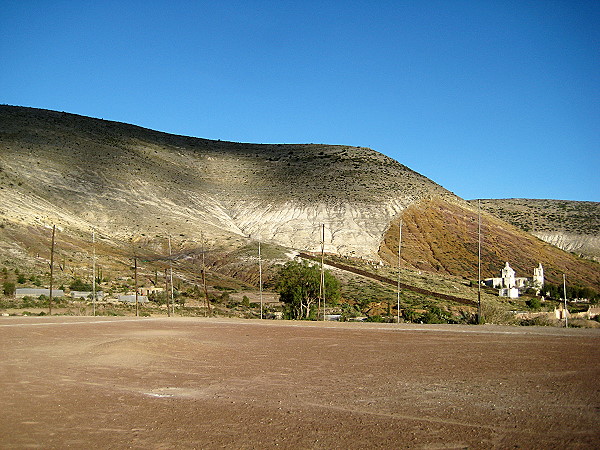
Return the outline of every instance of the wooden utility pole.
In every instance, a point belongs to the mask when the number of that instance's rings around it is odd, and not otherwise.
[[[92,261],[92,293],[93,299],[92,297],[93,309],[93,316],[95,316],[96,312],[96,270],[95,265],[96,261],[95,238],[95,233],[93,230],[92,235],[93,254]]]
[[[49,315],[51,315],[52,311],[53,289],[53,274],[54,260],[55,238],[55,230],[57,226],[53,225],[52,234],[51,248],[50,269],[50,275],[49,298]]]
[[[481,302],[481,217],[480,200],[478,200],[478,304],[477,321],[478,325],[483,323],[482,309]]]
[[[567,302],[566,283],[566,277],[564,273],[563,274],[563,282],[564,302],[564,309],[565,321],[565,325],[566,329],[568,327],[567,308]]]
[[[136,317],[139,316],[139,312],[138,293],[137,270],[137,257],[134,257],[134,273],[135,293],[135,305]]]
[[[206,279],[205,250],[205,242],[203,232],[201,232],[201,241],[202,263],[202,267],[201,271],[206,305],[205,314],[205,318],[208,310],[208,315],[211,315],[211,308],[207,288]]]
[[[401,251],[402,233],[402,229],[403,221],[404,220],[400,219],[399,226],[398,250],[398,266],[397,289],[397,323],[400,324],[400,288],[401,284],[400,280],[401,274],[400,276],[401,262]]]
[[[325,315],[326,313],[325,287],[324,264],[324,253],[325,231],[325,224],[322,224],[321,252],[320,285],[320,293],[322,298],[323,308],[323,321],[327,320],[326,319]]]
[[[171,290],[170,295],[171,293],[171,299],[172,311],[173,315],[175,314],[174,295],[173,277],[172,256],[171,238],[169,233],[168,238],[169,253],[170,261],[170,281],[171,287],[170,285]]]
[[[263,319],[263,303],[262,282],[262,271],[261,250],[261,244],[259,239],[258,244],[258,251],[259,273],[259,281],[260,303],[260,318]]]
[[[167,308],[168,317],[171,317],[171,312],[169,303],[168,288],[168,271],[166,267],[165,268],[164,273],[165,271],[165,292],[164,290],[166,304]]]
[[[211,309],[210,302],[207,289],[206,280],[206,271],[204,267],[202,270],[203,289],[204,291],[208,314],[211,315]]]

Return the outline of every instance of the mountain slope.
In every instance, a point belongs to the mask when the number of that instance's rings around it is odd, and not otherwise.
[[[600,261],[600,202],[588,202],[533,199],[485,199],[480,201],[483,209],[508,222],[566,251],[577,253],[584,257]],[[472,204],[478,201],[474,200]]]
[[[425,271],[434,271],[451,275],[463,275],[472,280],[477,280],[478,226],[478,214],[476,210],[465,208],[463,204],[438,198],[432,198],[419,201],[408,207],[403,213],[402,248],[401,253],[403,266]],[[570,284],[594,286],[596,290],[600,285],[600,275],[598,263],[581,259],[559,249],[490,214],[483,211],[481,217],[482,278],[498,277],[505,262],[509,261],[519,277],[532,277],[533,268],[543,263],[546,281],[555,284],[562,284],[562,274],[566,273]],[[398,221],[394,221],[386,233],[380,249],[380,256],[392,264],[397,264],[398,232]]]
[[[143,233],[151,236],[171,232],[199,240],[200,231],[220,237],[228,235],[248,236],[306,250],[320,248],[319,226],[325,222],[327,251],[353,252],[357,255],[374,257],[381,237],[391,219],[412,202],[427,195],[452,196],[449,192],[422,176],[393,160],[369,149],[343,146],[305,145],[264,145],[223,142],[169,135],[129,125],[55,112],[3,106],[0,110],[2,139],[1,173],[3,214],[12,220],[38,224],[61,223],[82,230],[95,227],[109,234],[124,237]]]
[[[365,148],[326,145],[250,144],[216,141],[172,135],[125,124],[51,111],[0,105],[0,256],[5,261],[35,259],[47,250],[48,228],[56,223],[63,238],[65,263],[84,265],[89,262],[89,236],[94,229],[101,238],[107,255],[113,247],[114,259],[125,265],[135,251],[165,256],[167,234],[173,237],[175,251],[193,250],[205,245],[226,250],[244,246],[252,239],[306,251],[320,251],[321,224],[325,224],[325,250],[329,253],[393,262],[398,243],[394,241],[394,227],[400,217],[405,218],[407,246],[404,255],[407,266],[471,278],[477,251],[473,239],[474,207],[432,181],[384,155]],[[562,271],[578,274],[578,282],[600,290],[597,266],[550,246],[541,251],[537,239],[498,219],[486,218],[488,248],[498,256],[490,259],[489,276],[501,268],[505,259],[518,269],[529,272],[531,264],[541,262],[555,275]]]

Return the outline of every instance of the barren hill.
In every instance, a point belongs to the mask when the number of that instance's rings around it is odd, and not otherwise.
[[[600,203],[596,202],[571,201],[538,199],[486,199],[481,201],[482,208],[502,219],[564,250],[576,253],[582,256],[600,261]]]
[[[320,224],[325,224],[325,248],[326,252],[395,263],[394,225],[403,215],[408,228],[406,240],[414,239],[415,245],[404,254],[410,267],[469,277],[474,275],[473,207],[432,181],[388,157],[367,148],[327,145],[250,144],[216,141],[172,135],[125,124],[51,111],[0,105],[0,256],[2,260],[36,258],[52,224],[56,224],[70,244],[69,255],[85,259],[83,244],[94,228],[103,238],[103,246],[115,249],[114,257],[125,257],[132,242],[158,253],[165,251],[163,243],[167,234],[177,237],[179,249],[197,247],[204,238],[214,247],[238,248],[253,239],[294,249],[313,251],[320,249]],[[548,245],[540,252],[537,239],[511,225],[486,215],[488,243],[501,242],[502,246],[489,251],[497,256],[490,259],[490,276],[500,269],[504,260],[525,271],[531,263],[542,262],[552,275],[566,270],[576,275],[578,283],[600,288],[597,266]]]

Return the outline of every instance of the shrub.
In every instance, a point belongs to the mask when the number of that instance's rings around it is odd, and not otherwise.
[[[451,318],[449,313],[443,310],[436,306],[432,306],[421,318],[424,323],[431,324],[435,324],[448,323]]]
[[[526,300],[526,305],[531,309],[537,310],[541,308],[541,301],[539,298],[536,297]]]
[[[380,315],[372,315],[374,316],[367,317],[366,321],[368,322],[372,322],[379,323],[385,322],[384,318]]]
[[[84,283],[80,278],[75,278],[75,279],[71,284],[69,287],[71,290],[78,291],[90,291],[92,290],[92,286],[88,283]]]
[[[3,291],[4,295],[10,296],[14,296],[16,290],[15,285],[15,283],[11,282],[4,282],[3,285]]]
[[[411,308],[405,308],[402,314],[405,320],[409,322],[418,322],[420,319],[420,314],[415,311]]]
[[[525,319],[520,322],[520,325],[525,326],[550,326],[554,324],[545,316],[539,316],[529,319]]]

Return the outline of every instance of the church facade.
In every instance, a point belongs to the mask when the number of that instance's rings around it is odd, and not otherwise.
[[[508,262],[506,262],[505,266],[501,271],[501,276],[496,278],[489,278],[482,281],[483,284],[490,287],[495,288],[499,290],[499,297],[518,298],[521,290],[531,288],[536,289],[539,293],[544,283],[544,274],[541,262],[538,267],[533,269],[533,277],[515,277],[516,273],[510,266]]]

